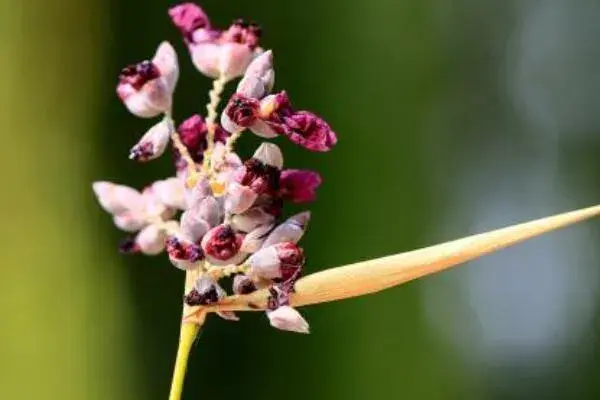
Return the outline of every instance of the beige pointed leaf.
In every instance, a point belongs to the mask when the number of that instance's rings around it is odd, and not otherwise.
[[[508,227],[421,249],[326,270],[301,278],[296,285],[296,292],[292,297],[292,305],[299,306],[326,302],[359,296],[380,291],[466,262],[506,247],[557,229],[595,216],[600,214],[600,205]],[[237,311],[250,310],[259,310],[265,308],[268,295],[267,291],[263,290],[248,295],[227,297],[218,304],[205,309],[202,311],[229,310]],[[190,319],[194,315],[187,314]]]

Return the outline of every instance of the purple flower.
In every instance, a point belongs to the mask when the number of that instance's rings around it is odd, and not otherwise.
[[[319,152],[325,152],[330,150],[337,143],[337,139],[336,135],[325,121],[309,111],[293,111],[287,92],[283,91],[273,96],[275,98],[265,98],[261,103],[261,116],[269,127],[278,134],[288,137],[293,142],[309,150]]]

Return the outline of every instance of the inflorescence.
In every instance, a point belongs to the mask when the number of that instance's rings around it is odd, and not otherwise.
[[[307,228],[311,213],[305,212],[285,218],[282,208],[286,202],[305,203],[313,201],[322,178],[314,171],[283,168],[283,156],[278,146],[269,142],[261,143],[250,160],[242,161],[234,149],[236,141],[246,129],[267,140],[283,136],[307,150],[321,152],[329,151],[336,143],[336,135],[325,121],[313,113],[294,109],[286,92],[272,93],[274,82],[273,53],[260,47],[261,29],[254,23],[237,20],[226,30],[214,29],[202,8],[189,2],[170,8],[169,16],[182,35],[194,65],[203,74],[214,79],[206,116],[192,115],[177,127],[172,117],[172,98],[180,73],[175,49],[167,42],[161,43],[153,58],[124,68],[119,75],[117,94],[129,111],[140,118],[163,118],[148,130],[130,150],[130,159],[141,162],[150,161],[164,154],[169,144],[173,146],[174,176],[153,182],[141,191],[125,186],[108,182],[94,182],[93,188],[100,204],[111,215],[117,228],[133,234],[120,245],[121,252],[157,255],[165,250],[171,263],[194,277],[194,284],[184,295],[186,306],[205,306],[217,303],[228,294],[222,285],[222,279],[232,277],[232,294],[248,294],[265,287],[270,294],[267,315],[272,326],[286,330],[308,333],[308,324],[288,301],[305,262],[305,253],[298,243]],[[226,105],[217,124],[217,107],[225,84],[241,76],[237,89]],[[238,319],[232,312],[221,312],[225,319]]]

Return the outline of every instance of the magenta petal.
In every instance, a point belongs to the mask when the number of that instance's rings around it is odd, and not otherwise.
[[[293,142],[311,151],[324,152],[329,151],[337,143],[337,139],[336,135],[325,121],[313,114],[307,111],[300,111],[284,119],[284,123],[289,128],[281,133],[287,136]]]
[[[317,172],[308,170],[297,170],[291,169],[282,171],[280,181],[280,190],[283,197],[295,203],[301,203],[314,201],[316,197],[316,189],[321,185],[322,181],[321,177]]]
[[[187,38],[196,30],[202,28],[210,28],[210,23],[208,18],[204,11],[197,5],[193,3],[182,3],[169,9],[168,13],[173,23],[182,33]]]

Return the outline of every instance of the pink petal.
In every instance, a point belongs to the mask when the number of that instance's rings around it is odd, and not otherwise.
[[[93,190],[102,208],[112,214],[117,214],[133,210],[140,210],[143,205],[142,195],[136,190],[127,186],[119,185],[110,182],[100,181],[92,184]]]

